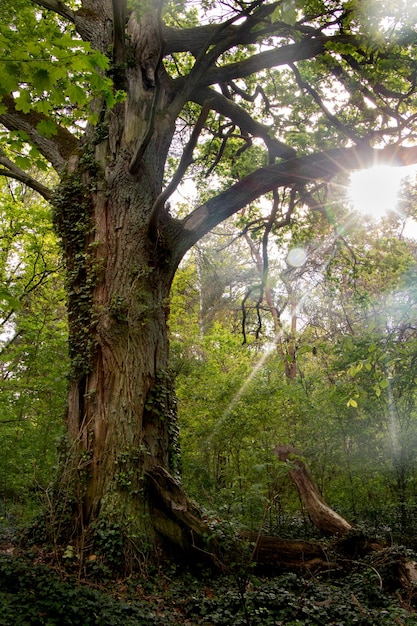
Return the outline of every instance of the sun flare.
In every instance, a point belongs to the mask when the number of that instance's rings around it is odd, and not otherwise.
[[[401,168],[397,167],[383,166],[378,166],[372,168],[361,170],[351,174],[349,193],[350,200],[355,211],[373,218],[378,219],[391,211],[395,211],[397,206],[399,189],[404,173]]]

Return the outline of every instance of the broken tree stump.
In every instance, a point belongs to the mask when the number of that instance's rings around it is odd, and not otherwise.
[[[315,484],[302,459],[300,453],[294,446],[280,444],[275,447],[274,452],[281,462],[285,462],[291,465],[289,473],[297,487],[312,523],[325,535],[332,535],[343,536],[353,529],[350,523],[331,508],[324,500],[319,490]]]

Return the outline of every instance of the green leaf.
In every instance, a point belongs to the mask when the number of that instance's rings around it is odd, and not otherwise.
[[[41,92],[47,90],[51,87],[51,83],[50,74],[47,68],[43,67],[38,69],[33,76],[33,83],[36,89]]]
[[[37,129],[41,135],[46,136],[44,137],[49,138],[57,134],[57,127],[55,123],[51,120],[41,120],[37,125]]]
[[[283,21],[290,25],[294,25],[297,19],[297,13],[295,4],[293,0],[289,0],[288,2],[284,2],[282,9],[282,17]]]
[[[363,368],[363,363],[361,362],[356,365],[353,365],[349,368],[348,373],[351,377],[355,377]]]
[[[87,102],[87,95],[84,89],[82,89],[78,84],[70,83],[66,90],[68,96],[72,103],[76,103],[81,105]]]
[[[15,162],[17,166],[24,170],[29,168],[31,166],[32,162],[30,158],[25,156],[17,155],[15,158]]]
[[[20,109],[23,113],[29,113],[32,107],[32,104],[29,92],[24,90],[23,89],[15,99],[16,107],[16,108],[19,112]]]
[[[3,286],[0,286],[0,302],[6,303],[9,306],[13,309],[18,309],[22,306],[19,300],[11,294],[7,288]]]

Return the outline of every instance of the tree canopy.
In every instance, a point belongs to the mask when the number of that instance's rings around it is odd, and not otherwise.
[[[311,183],[380,161],[402,164],[415,162],[415,3],[373,2],[257,2],[231,6],[213,3],[199,7],[176,4],[125,6],[125,2],[75,3],[24,0],[2,8],[3,26],[1,45],[2,95],[1,122],[8,132],[2,135],[2,174],[25,182],[50,199],[50,190],[34,168],[45,170],[48,164],[61,173],[85,132],[95,142],[105,139],[103,111],[134,107],[131,80],[143,82],[149,128],[124,129],[124,141],[134,142],[138,152],[133,154],[128,167],[133,175],[156,123],[167,135],[165,154],[182,155],[175,176],[154,205],[152,224],[158,219],[167,218],[166,201],[189,165],[206,176],[229,158],[234,163],[221,173],[232,186],[209,198],[181,220],[187,248],[211,228],[264,193],[280,187],[292,187],[310,204]],[[135,57],[135,35],[127,42],[124,36],[125,20],[132,33],[145,21],[150,36],[143,60]]]

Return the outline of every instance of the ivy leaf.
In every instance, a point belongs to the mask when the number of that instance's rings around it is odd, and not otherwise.
[[[36,89],[41,92],[48,90],[51,86],[51,80],[49,71],[45,68],[40,68],[33,74],[33,83]]]
[[[46,136],[44,137],[49,138],[57,134],[57,127],[55,123],[51,120],[41,120],[37,125],[37,129],[41,135]]]

